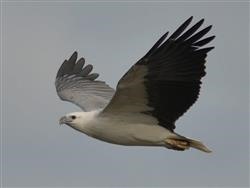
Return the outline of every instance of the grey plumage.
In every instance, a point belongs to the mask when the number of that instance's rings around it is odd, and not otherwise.
[[[104,82],[95,79],[99,76],[97,73],[91,73],[93,66],[89,64],[89,65],[84,66],[85,62],[84,58],[80,58],[76,63],[77,57],[77,52],[74,52],[71,57],[62,64],[57,74],[56,81],[55,83],[57,92],[60,98],[63,100],[71,102],[77,105],[85,111],[89,111],[94,110],[105,107],[112,97],[115,91]]]

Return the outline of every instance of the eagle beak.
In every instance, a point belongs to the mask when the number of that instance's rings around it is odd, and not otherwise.
[[[61,125],[67,123],[67,118],[68,117],[64,116],[60,118],[59,123]]]

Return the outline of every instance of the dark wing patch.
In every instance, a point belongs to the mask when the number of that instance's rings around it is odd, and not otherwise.
[[[65,75],[69,76],[72,75],[83,77],[88,78],[86,79],[91,78],[89,79],[94,80],[100,75],[96,73],[90,74],[88,74],[92,71],[93,67],[91,64],[89,64],[84,67],[85,61],[85,59],[84,58],[80,58],[76,63],[77,57],[77,52],[74,52],[69,59],[70,60],[65,60],[59,69],[56,78],[57,78],[61,77]]]
[[[205,59],[208,52],[214,48],[214,47],[199,48],[213,40],[215,36],[208,37],[204,39],[200,40],[204,35],[208,33],[212,26],[209,26],[197,32],[196,32],[204,22],[204,19],[201,20],[185,32],[184,31],[188,26],[191,23],[192,17],[191,17],[183,23],[165,42],[166,34],[155,44],[143,58],[138,61],[136,65],[144,65],[148,67],[148,72],[145,78],[145,83],[148,95],[148,105],[154,109],[143,113],[154,115],[158,120],[160,125],[165,127],[172,131],[175,127],[175,121],[188,110],[193,103],[197,100],[200,89],[201,79],[205,74]]]

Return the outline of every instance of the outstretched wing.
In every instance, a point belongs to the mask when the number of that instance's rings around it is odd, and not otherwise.
[[[77,105],[85,111],[89,111],[105,107],[108,103],[114,94],[114,90],[105,83],[106,82],[95,80],[99,75],[96,73],[90,73],[94,67],[89,64],[84,66],[85,62],[84,58],[80,58],[76,63],[77,57],[77,52],[74,52],[69,60],[65,60],[58,71],[56,78],[55,84],[57,93],[59,97],[63,100],[71,102]]]
[[[205,20],[201,20],[185,32],[184,31],[189,25],[193,17],[190,17],[167,39],[168,32],[162,36],[143,58],[142,58],[133,66],[129,70],[120,80],[117,86],[117,90],[109,105],[103,110],[103,115],[110,113],[116,113],[131,114],[131,118],[137,115],[139,117],[145,116],[142,118],[138,118],[138,123],[151,123],[156,122],[161,126],[173,131],[175,127],[175,121],[188,110],[193,103],[197,100],[200,89],[201,79],[205,74],[205,59],[209,51],[213,49],[213,47],[200,48],[215,38],[213,36],[201,39],[211,28],[211,25],[199,31],[197,31]],[[137,121],[135,117],[132,121]]]

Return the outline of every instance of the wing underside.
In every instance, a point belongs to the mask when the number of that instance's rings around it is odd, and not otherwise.
[[[77,52],[74,52],[72,56],[67,60],[65,60],[58,71],[55,83],[56,88],[58,96],[63,100],[71,102],[77,105],[85,111],[89,111],[104,108],[108,103],[114,94],[114,90],[105,83],[106,82],[95,80],[99,76],[96,72],[91,74],[93,67],[91,64],[84,66],[85,60],[81,57],[77,62]]]

